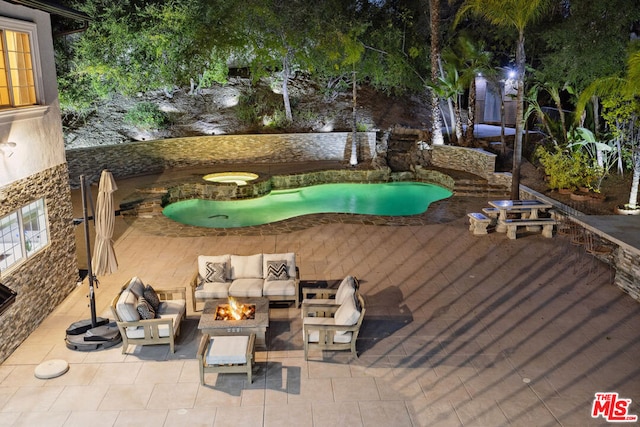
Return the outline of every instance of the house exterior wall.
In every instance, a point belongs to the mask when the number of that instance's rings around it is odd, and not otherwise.
[[[4,216],[42,197],[45,201],[49,231],[49,245],[32,257],[0,273],[0,281],[18,294],[15,303],[0,315],[0,362],[6,359],[11,353],[55,308],[73,289],[78,280],[73,214],[59,107],[50,19],[48,13],[0,0],[0,17],[35,23],[39,59],[35,77],[41,81],[38,97],[39,106],[0,110],[0,143],[12,142],[11,155],[0,154],[0,216]],[[65,331],[60,331],[62,340]]]

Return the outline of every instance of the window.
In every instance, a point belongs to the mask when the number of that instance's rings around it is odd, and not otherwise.
[[[35,24],[27,22],[17,21],[0,17],[0,109],[28,106],[37,104],[39,87],[38,76],[38,56],[36,40]]]
[[[48,244],[48,227],[44,199],[39,199],[23,207],[19,210],[0,218],[0,271],[4,271],[17,264],[22,262],[36,254]]]

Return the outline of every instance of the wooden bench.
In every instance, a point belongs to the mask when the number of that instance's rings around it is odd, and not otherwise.
[[[487,228],[492,222],[491,218],[487,217],[482,213],[475,212],[471,213],[468,213],[469,221],[470,223],[469,230],[473,232],[474,235],[484,235],[488,234]]]
[[[522,226],[527,226],[530,231],[536,230],[530,227],[542,227],[542,235],[547,238],[553,237],[553,226],[558,222],[554,219],[550,218],[538,218],[536,219],[513,219],[499,220],[501,224],[505,226],[507,230],[507,236],[511,239],[516,239],[517,227]]]

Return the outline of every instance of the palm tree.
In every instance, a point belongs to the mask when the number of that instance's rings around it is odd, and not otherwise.
[[[612,76],[598,79],[591,83],[581,94],[576,104],[576,121],[580,118],[587,104],[594,97],[600,97],[615,101],[618,105],[627,103],[629,108],[624,108],[624,113],[617,116],[615,122],[610,124],[614,128],[614,134],[621,138],[627,139],[631,149],[633,170],[633,177],[629,200],[625,208],[634,210],[640,208],[638,204],[638,188],[640,184],[640,128],[638,124],[640,117],[640,44],[636,44],[628,59],[626,72],[624,77]]]
[[[491,53],[485,50],[482,43],[477,44],[467,35],[461,35],[452,47],[443,52],[443,56],[447,63],[455,64],[460,73],[460,79],[464,85],[468,85],[468,104],[467,125],[464,136],[465,146],[472,146],[474,137],[475,119],[476,89],[476,76],[479,74],[486,74],[491,72]]]
[[[526,58],[524,41],[525,41],[524,33],[526,26],[541,16],[551,4],[551,0],[464,0],[456,16],[454,24],[458,24],[461,19],[470,13],[488,20],[491,24],[502,27],[514,27],[518,32],[518,41],[516,49],[516,67],[517,91],[516,122],[513,158],[512,179],[511,198],[515,200],[519,199],[520,172],[524,123],[524,79]]]

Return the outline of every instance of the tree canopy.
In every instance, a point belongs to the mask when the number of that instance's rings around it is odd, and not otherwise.
[[[114,93],[128,94],[163,89],[169,92],[175,88],[189,86],[192,91],[227,81],[229,66],[249,69],[254,80],[266,75],[278,78],[284,93],[289,81],[302,74],[316,81],[329,92],[348,88],[354,78],[388,94],[424,93],[443,76],[433,76],[430,47],[432,39],[430,5],[439,7],[437,36],[441,52],[456,50],[460,34],[465,33],[491,62],[481,65],[489,70],[516,64],[517,53],[527,49],[526,65],[537,69],[565,101],[569,97],[561,91],[567,84],[580,90],[602,76],[624,75],[626,51],[632,24],[640,21],[640,9],[633,6],[637,0],[614,0],[603,2],[584,0],[548,0],[553,12],[539,16],[538,2],[515,0],[456,0],[432,2],[428,0],[372,0],[307,2],[300,0],[66,0],[66,5],[84,11],[93,19],[86,31],[63,36],[55,41],[62,108],[84,108],[96,97],[106,97]],[[460,58],[442,68],[459,73],[469,91],[473,89],[468,82],[477,66],[468,64],[470,58]],[[457,16],[457,27],[452,25]]]

